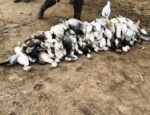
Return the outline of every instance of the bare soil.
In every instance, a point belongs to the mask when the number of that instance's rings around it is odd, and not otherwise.
[[[69,63],[62,61],[56,69],[50,70],[50,65],[30,64],[34,69],[30,72],[26,72],[22,70],[22,66],[18,65],[10,67],[0,67],[0,115],[150,115],[150,42],[144,42],[141,44],[134,45],[129,53],[125,54],[117,54],[111,51],[95,53],[92,53],[93,58],[89,60],[82,54],[77,61]],[[52,25],[59,23],[60,18],[71,18],[73,15],[73,7],[69,4],[69,0],[61,0],[61,2],[46,11],[43,20],[37,20],[37,14],[41,5],[43,4],[44,0],[31,0],[30,4],[23,1],[16,3],[9,0],[0,0],[0,7],[7,25],[8,33],[3,33],[5,26],[1,13],[0,16],[0,61],[3,61],[14,53],[13,49],[17,44],[18,41],[23,42],[28,35],[40,30],[49,30]],[[150,7],[149,5],[150,1],[142,0],[110,0],[112,9],[111,17],[117,14],[120,14],[135,21],[139,19],[142,27],[150,28]],[[85,0],[81,20],[86,21],[91,21],[101,16],[101,10],[107,1],[97,0]]]

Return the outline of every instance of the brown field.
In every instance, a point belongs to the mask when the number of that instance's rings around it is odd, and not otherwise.
[[[117,54],[111,51],[95,53],[92,53],[93,58],[90,60],[83,55],[79,56],[78,60],[74,62],[61,62],[56,69],[50,70],[50,65],[30,64],[34,69],[30,72],[26,72],[22,70],[22,66],[18,65],[11,67],[0,67],[0,115],[150,115],[150,42],[144,42],[141,44],[137,44],[131,48],[130,52],[126,54]],[[17,44],[18,41],[23,42],[28,35],[40,30],[49,30],[52,25],[59,23],[59,18],[71,18],[73,15],[73,7],[69,4],[69,0],[63,0],[58,4],[46,11],[43,20],[37,20],[37,13],[44,0],[31,0],[30,4],[23,1],[16,3],[9,0],[0,0],[0,6],[8,28],[8,33],[3,33],[5,26],[1,13],[0,16],[0,61],[3,61],[14,53],[13,49]],[[112,11],[111,16],[115,16],[117,13],[136,21],[140,18],[142,27],[150,28],[150,1],[142,0],[110,0]],[[91,21],[101,16],[101,10],[107,1],[97,0],[85,0],[81,20]]]

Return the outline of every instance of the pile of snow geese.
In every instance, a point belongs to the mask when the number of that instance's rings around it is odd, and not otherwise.
[[[97,52],[111,50],[118,53],[126,53],[130,51],[130,47],[134,45],[135,43],[139,43],[144,40],[145,41],[149,41],[150,39],[150,33],[146,32],[148,31],[139,27],[139,25],[140,21],[135,22],[128,18],[124,17],[120,15],[117,15],[113,18],[109,19],[109,16],[111,12],[110,4],[109,0],[106,5],[102,10],[102,17],[98,18],[91,22],[83,21],[78,20],[73,18],[67,20],[63,20],[58,24],[51,27],[49,31],[39,31],[27,37],[24,43],[19,42],[17,46],[14,48],[15,54],[2,63],[0,63],[0,65],[13,65],[17,63],[23,65],[23,70],[28,71],[32,70],[31,69],[30,62],[37,62],[41,64],[49,63],[51,64],[51,68],[53,68],[57,67],[59,62],[63,60],[64,61],[69,61],[67,62],[73,61],[78,59],[78,55],[84,54],[87,58],[91,58],[91,51]]]

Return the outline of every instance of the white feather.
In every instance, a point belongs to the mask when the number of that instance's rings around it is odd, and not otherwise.
[[[102,16],[108,19],[109,15],[110,17],[111,10],[110,5],[110,1],[108,1],[106,6],[102,9]]]

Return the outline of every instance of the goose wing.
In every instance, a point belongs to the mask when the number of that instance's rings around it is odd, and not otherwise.
[[[19,54],[16,54],[10,57],[5,61],[0,63],[0,65],[9,65],[7,66],[15,65],[17,62],[17,60],[19,56]]]
[[[110,14],[111,10],[110,5],[110,1],[108,1],[106,6],[102,9],[102,16],[108,18]]]

